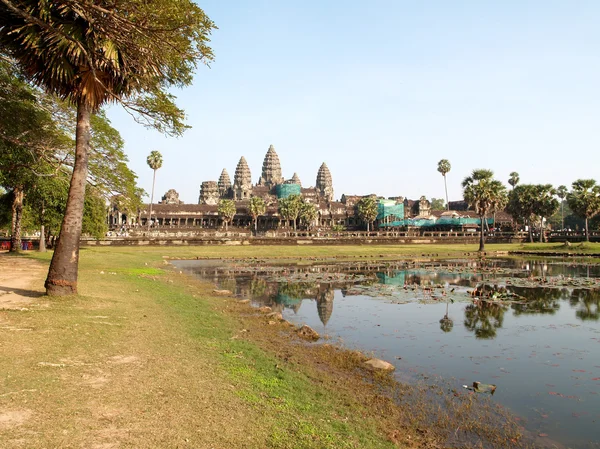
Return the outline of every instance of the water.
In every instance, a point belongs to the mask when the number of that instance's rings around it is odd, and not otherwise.
[[[480,262],[458,260],[433,263],[326,264],[302,266],[291,264],[272,266],[257,262],[214,265],[210,262],[177,262],[179,267],[253,301],[257,305],[268,305],[283,313],[284,318],[299,324],[307,324],[320,333],[342,341],[346,347],[357,348],[393,363],[401,377],[443,377],[459,389],[476,381],[498,385],[493,399],[510,408],[523,422],[527,430],[570,447],[593,448],[600,442],[600,267],[556,261],[532,261],[511,259]]]

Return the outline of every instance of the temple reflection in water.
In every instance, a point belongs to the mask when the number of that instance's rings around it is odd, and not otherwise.
[[[512,265],[496,261],[485,262],[470,261],[456,264],[446,262],[439,266],[406,268],[406,263],[390,264],[367,263],[273,266],[256,267],[223,265],[193,269],[203,279],[212,280],[219,288],[233,291],[237,297],[251,299],[255,305],[271,307],[275,311],[283,313],[286,309],[298,313],[304,301],[314,302],[320,322],[325,326],[332,319],[336,290],[342,298],[348,296],[365,295],[380,299],[395,300],[389,292],[403,292],[421,302],[446,303],[446,310],[439,322],[439,329],[445,333],[452,332],[459,312],[463,314],[462,325],[478,339],[493,339],[502,328],[507,312],[511,310],[511,319],[526,315],[555,315],[563,304],[575,310],[575,317],[582,321],[600,321],[600,291],[596,289],[541,286],[529,287],[514,285],[498,285],[497,278],[492,281],[492,274],[497,277],[499,271],[515,278],[533,278],[537,276],[585,276],[598,275],[597,268],[561,265],[550,265],[537,261],[512,261]],[[463,294],[462,299],[456,303],[449,297],[455,289]],[[499,301],[494,298],[517,297],[519,301]],[[470,301],[467,293],[477,295]]]

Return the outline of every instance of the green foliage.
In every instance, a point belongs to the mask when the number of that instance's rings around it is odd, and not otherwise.
[[[65,193],[74,160],[75,109],[29,84],[20,76],[17,67],[0,58],[0,109],[3,119],[0,123],[0,184],[10,188],[17,186],[24,188],[26,201],[31,212],[37,215],[44,195],[50,196],[45,200],[48,215],[52,214],[57,195]],[[142,190],[135,185],[137,177],[127,166],[128,159],[123,150],[124,142],[117,130],[113,128],[103,110],[91,118],[91,134],[88,182],[106,198],[119,194],[124,209],[135,210],[141,202]],[[61,215],[64,211],[65,198],[61,198]],[[35,197],[38,206],[31,204]],[[49,218],[49,222],[56,221],[56,217]],[[34,222],[40,224],[40,220],[35,217]]]
[[[439,172],[445,177],[447,173],[451,170],[451,166],[450,162],[446,159],[443,159],[438,162],[437,171]]]
[[[477,169],[472,172],[471,176],[465,178],[462,183],[464,200],[482,217],[486,217],[487,212],[502,209],[506,204],[507,196],[506,189],[500,181],[493,179],[493,171],[484,169]]]
[[[315,222],[318,216],[318,212],[316,207],[314,204],[303,202],[300,211],[299,216],[302,223],[309,229]]]
[[[376,200],[372,197],[364,197],[359,200],[356,207],[360,218],[367,223],[367,230],[369,230],[370,224],[377,218],[378,210],[378,205]]]
[[[222,217],[224,222],[226,226],[232,221],[237,211],[235,203],[233,200],[225,199],[221,199],[218,204],[218,214]]]
[[[560,185],[556,190],[556,195],[562,200],[564,200],[566,197],[568,193],[568,190],[566,186],[562,185]]]
[[[160,152],[153,149],[147,158],[147,163],[150,168],[155,171],[161,168],[163,164],[163,158]]]
[[[66,175],[52,177],[42,177],[38,178],[36,183],[27,192],[25,196],[25,204],[27,208],[25,215],[28,219],[28,223],[23,224],[25,229],[40,229],[40,225],[44,225],[47,233],[56,235],[59,231],[66,204],[68,193],[68,179]]]
[[[264,214],[266,210],[266,205],[263,199],[259,197],[252,197],[250,200],[249,211],[254,220],[256,220],[258,216],[260,216]]]
[[[588,220],[600,212],[600,186],[596,184],[596,181],[592,179],[580,179],[572,183],[572,191],[568,193],[566,198],[569,206],[575,214],[585,220],[586,236],[586,240],[589,241],[589,229]]]
[[[513,189],[514,189],[517,184],[519,183],[520,179],[520,177],[518,173],[516,172],[511,172],[509,176],[510,176],[509,180],[508,181],[509,185],[511,185]]]
[[[596,184],[596,181],[592,179],[580,179],[572,183],[572,191],[567,194],[567,202],[572,211],[580,217],[589,219],[600,212],[600,186]]]
[[[493,171],[484,169],[477,169],[472,172],[471,176],[465,178],[462,183],[464,199],[473,207],[478,214],[481,220],[480,231],[480,242],[479,251],[483,251],[485,243],[484,230],[484,220],[488,212],[492,211],[501,210],[507,204],[507,199],[506,188],[500,181],[493,179]]]
[[[293,221],[294,230],[296,230],[296,222],[299,216],[302,207],[303,201],[301,195],[291,195],[286,198],[283,198],[278,201],[279,207],[279,213],[285,220],[289,220]]]
[[[184,112],[175,106],[169,88],[190,85],[197,62],[213,60],[213,55],[208,43],[210,34],[215,25],[192,0],[132,0],[125,2],[74,0],[61,0],[50,2],[25,0],[17,2],[0,2],[0,48],[14,58],[26,73],[30,74],[33,81],[51,92],[76,104],[83,103],[96,112],[106,102],[118,101],[128,109],[140,122],[171,134],[181,134],[185,129]]]
[[[105,203],[102,197],[92,189],[86,189],[85,201],[82,228],[82,233],[98,238],[102,237],[107,233],[106,214],[106,210]]]
[[[431,201],[431,210],[436,211],[444,210],[446,209],[446,205],[445,204],[444,199],[440,199],[432,198]]]

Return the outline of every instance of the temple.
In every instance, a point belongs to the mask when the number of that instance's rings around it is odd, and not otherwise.
[[[289,229],[290,222],[282,218],[279,212],[279,201],[292,195],[300,195],[305,203],[314,205],[317,211],[317,218],[309,227],[313,229],[355,230],[365,228],[365,223],[358,217],[357,204],[364,196],[371,197],[377,201],[378,212],[375,224],[379,229],[419,226],[444,228],[474,226],[478,223],[475,213],[462,207],[452,211],[432,211],[430,202],[424,197],[415,201],[399,196],[385,199],[374,195],[362,196],[343,194],[340,201],[335,201],[332,175],[326,163],[322,163],[317,172],[315,186],[303,187],[296,171],[289,180],[284,178],[279,157],[273,145],[270,145],[264,158],[261,173],[256,184],[252,184],[252,173],[244,156],[240,157],[235,170],[232,184],[228,171],[223,169],[217,181],[209,180],[201,182],[197,204],[184,204],[175,190],[171,188],[152,209],[152,217],[148,218],[149,206],[145,204],[134,214],[119,210],[117,200],[111,203],[107,215],[109,227],[114,228],[125,226],[147,228],[150,219],[151,229],[180,228],[220,228],[224,222],[218,211],[220,200],[233,200],[237,211],[230,225],[236,228],[251,228],[253,224],[250,208],[251,197],[259,197],[265,201],[266,211],[257,218],[257,230],[262,231]],[[505,213],[499,213],[500,221],[510,221],[510,217],[504,217]]]

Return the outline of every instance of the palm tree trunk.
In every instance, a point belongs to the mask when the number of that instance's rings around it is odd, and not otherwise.
[[[587,216],[585,219],[585,226],[586,242],[590,242],[589,237],[588,220]]]
[[[65,212],[57,244],[53,255],[45,285],[47,294],[51,296],[63,296],[77,293],[77,282],[80,238],[81,234],[86,184],[88,173],[88,162],[91,133],[90,125],[91,115],[91,108],[80,99],[77,106],[76,144],[74,165]]]
[[[543,243],[543,217],[540,216],[540,231],[539,242],[542,243]]]
[[[479,251],[481,252],[485,250],[485,246],[484,229],[485,218],[485,214],[481,215],[480,216],[480,225],[481,223],[480,230],[480,240]]]
[[[444,173],[445,194],[446,196],[447,209],[449,212],[449,205],[447,189],[446,175]]]
[[[23,208],[24,192],[22,187],[15,187],[13,191],[12,218],[12,224],[11,239],[10,252],[19,252],[22,248],[21,232],[22,226],[22,214]]]
[[[561,218],[562,226],[561,230],[565,231],[564,230],[564,200],[561,200]]]
[[[152,214],[152,208],[155,185],[156,169],[154,169],[153,172],[153,182],[152,186],[151,199],[149,207],[148,226],[148,231],[150,231],[151,222]]]

